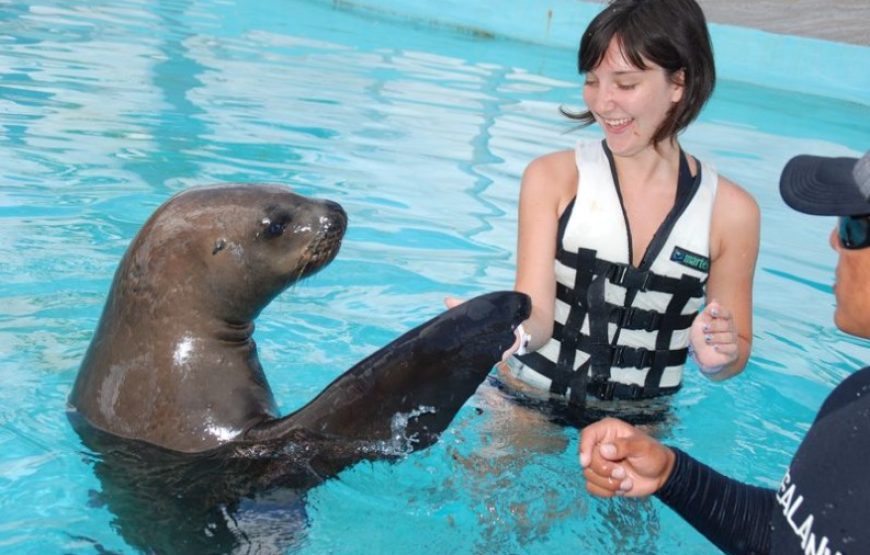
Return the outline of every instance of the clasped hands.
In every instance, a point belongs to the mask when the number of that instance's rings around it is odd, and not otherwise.
[[[675,458],[673,451],[642,431],[620,420],[612,418],[606,418],[588,426],[582,430],[579,452],[580,461],[589,493],[602,497],[624,496],[635,497],[651,495],[664,486],[673,469]]]

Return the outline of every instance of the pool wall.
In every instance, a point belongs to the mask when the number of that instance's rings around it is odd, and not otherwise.
[[[870,72],[866,69],[870,62],[870,47],[768,32],[745,27],[710,23],[719,78],[749,83],[754,85],[828,97],[870,105]],[[604,6],[600,3],[571,0],[512,0],[506,1],[430,0],[319,0],[347,9],[362,10],[431,24],[457,28],[484,36],[501,37],[570,50],[576,49],[580,34],[587,24]]]

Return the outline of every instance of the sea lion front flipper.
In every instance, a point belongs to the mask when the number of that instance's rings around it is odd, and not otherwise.
[[[281,419],[264,423],[249,430],[246,438],[254,441],[278,438],[294,429],[305,429],[315,433],[356,441],[386,441],[392,439],[397,418],[407,417],[402,433],[415,439],[414,448],[422,448],[432,444],[500,359],[502,353],[515,342],[514,328],[530,315],[531,301],[527,295],[515,292],[494,292],[474,298],[441,314],[403,335],[365,359],[339,377],[303,408]]]

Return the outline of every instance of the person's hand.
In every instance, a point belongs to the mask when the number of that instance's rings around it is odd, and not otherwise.
[[[521,323],[514,331],[516,338],[514,343],[502,354],[501,360],[502,364],[515,354],[526,354],[526,348],[531,338],[525,331]],[[444,297],[444,303],[447,308],[451,309],[462,304],[465,300],[450,296]]]
[[[580,460],[589,493],[602,497],[622,496],[637,497],[653,494],[665,484],[674,466],[675,456],[671,450],[640,430],[620,420],[612,418],[606,418],[588,426],[582,430],[579,451]]]
[[[731,312],[713,299],[694,320],[690,332],[690,344],[695,360],[702,372],[708,375],[715,375],[728,365],[737,360],[739,354],[738,337]]]

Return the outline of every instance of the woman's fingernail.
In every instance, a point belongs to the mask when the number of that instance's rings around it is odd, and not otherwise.
[[[624,492],[628,492],[633,486],[633,481],[629,478],[624,479],[620,484],[620,490]]]
[[[601,455],[607,458],[613,458],[616,454],[616,448],[613,444],[607,443],[601,445],[600,449]]]
[[[618,467],[615,467],[611,474],[612,478],[621,480],[625,478],[626,474],[624,468],[620,466],[616,466]]]
[[[709,324],[705,324],[702,329],[705,333],[710,331],[710,326]]]
[[[712,335],[708,334],[704,336],[705,340],[705,341],[707,344],[711,343],[712,339]]]
[[[711,315],[714,317],[718,317],[719,313],[719,310],[715,308],[714,307],[711,311]]]

